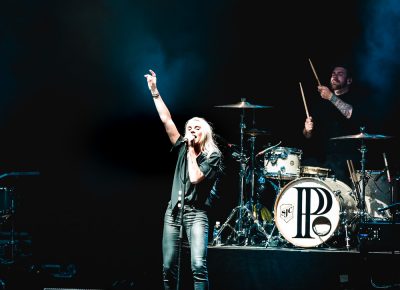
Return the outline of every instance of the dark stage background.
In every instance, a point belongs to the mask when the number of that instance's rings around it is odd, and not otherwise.
[[[143,75],[151,68],[157,73],[159,89],[181,131],[186,120],[195,115],[204,117],[213,123],[216,133],[229,143],[240,145],[240,110],[214,107],[220,105],[237,103],[243,98],[253,104],[273,107],[245,112],[246,127],[270,131],[271,135],[257,136],[256,152],[282,140],[281,146],[302,148],[298,135],[304,124],[305,112],[299,87],[301,81],[311,114],[314,102],[322,101],[316,90],[317,83],[308,61],[310,57],[323,84],[328,84],[332,65],[337,62],[351,62],[354,69],[354,83],[362,87],[368,87],[371,94],[365,97],[370,115],[368,133],[395,136],[391,140],[372,142],[367,153],[367,169],[383,169],[382,151],[386,153],[393,174],[398,174],[400,161],[398,149],[399,123],[398,111],[399,47],[399,27],[400,5],[395,1],[284,1],[277,2],[248,1],[3,1],[0,13],[0,133],[0,172],[40,172],[35,176],[6,176],[0,180],[4,186],[13,188],[17,201],[15,217],[17,231],[31,234],[34,263],[73,263],[79,265],[103,266],[119,274],[111,279],[148,279],[157,286],[161,278],[161,240],[163,213],[169,198],[175,159],[170,153],[170,145],[155,109]],[[223,221],[239,200],[239,164],[220,140],[224,150],[226,171],[221,188],[222,199],[211,217]],[[249,148],[246,137],[245,148]]]

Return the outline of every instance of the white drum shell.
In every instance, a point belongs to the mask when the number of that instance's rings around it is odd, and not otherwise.
[[[276,179],[288,180],[292,180],[300,176],[300,168],[302,151],[299,149],[287,147],[276,147],[265,153],[264,158],[264,173],[267,178]]]
[[[295,246],[304,247],[315,247],[329,240],[339,229],[339,224],[341,220],[350,221],[357,212],[356,207],[357,203],[355,199],[351,188],[341,181],[329,178],[323,180],[310,177],[303,177],[289,182],[280,192],[276,200],[274,208],[276,226],[284,238]],[[306,196],[310,197],[307,200]]]

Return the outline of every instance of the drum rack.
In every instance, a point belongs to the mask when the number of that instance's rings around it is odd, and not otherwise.
[[[8,249],[7,254],[5,258],[0,258],[0,264],[14,264],[16,261],[18,250],[18,243],[15,226],[16,202],[16,197],[14,188],[10,187],[3,187],[2,189],[4,190],[7,197],[5,199],[5,205],[10,207],[4,210],[4,220],[1,221],[1,225],[8,223],[9,227],[9,237],[7,242],[2,246]],[[39,172],[34,171],[32,172],[14,172],[4,173],[0,175],[0,180],[7,177],[32,176],[39,175]]]
[[[1,225],[8,224],[9,226],[9,236],[7,242],[2,245],[4,249],[4,256],[7,256],[6,251],[9,256],[9,259],[4,258],[0,258],[0,264],[10,264],[14,263],[15,259],[16,248],[17,242],[15,238],[15,199],[14,190],[6,187],[1,188],[5,195],[4,201],[4,205],[9,207],[6,209],[4,209],[4,215],[0,218],[2,218]]]

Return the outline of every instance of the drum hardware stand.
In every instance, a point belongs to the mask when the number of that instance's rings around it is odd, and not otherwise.
[[[226,239],[228,240],[232,239],[232,235],[234,240],[238,240],[239,239],[241,235],[240,236],[241,233],[237,231],[234,227],[232,227],[229,223],[235,215],[237,212],[242,217],[246,216],[251,217],[252,220],[254,224],[256,224],[258,230],[266,237],[268,237],[268,235],[258,221],[254,216],[251,210],[244,206],[236,206],[232,211],[218,232],[216,237],[213,239],[212,243],[214,243],[217,237],[221,236],[223,231],[226,229],[224,228],[229,228],[232,232],[233,233]],[[243,230],[243,237],[245,237],[243,245],[246,246],[248,245],[249,231],[250,229],[246,230],[248,231]],[[238,220],[236,220],[237,224]]]
[[[265,248],[268,248],[272,237],[276,228],[275,220],[274,222],[273,229],[272,229],[270,234],[269,235],[265,245]]]
[[[365,200],[365,194],[367,179],[365,167],[366,163],[366,158],[367,148],[365,144],[364,139],[361,139],[361,145],[359,149],[361,156],[360,165],[361,163],[361,173],[358,187],[355,187],[356,192],[359,196],[358,197],[358,202],[359,212],[353,219],[353,221],[359,218],[359,223],[367,222],[367,216]],[[348,224],[347,220],[344,226],[345,228],[345,235],[346,249],[349,250],[351,245],[349,244],[350,238],[348,234]],[[361,133],[364,133],[365,127],[360,128]],[[348,164],[352,167],[352,162]]]
[[[240,189],[239,195],[240,193],[239,200],[239,208],[242,209],[244,206],[244,187],[245,179],[246,163],[246,158],[244,152],[244,130],[246,127],[244,120],[245,111],[243,108],[240,117],[240,180],[239,191]],[[243,210],[239,210],[239,216],[237,222],[236,220],[237,226],[237,233],[239,239],[240,234],[244,236],[243,223],[243,218],[242,211]],[[242,99],[243,102],[246,99]]]
[[[238,158],[240,162],[240,170],[239,195],[239,205],[234,209],[232,211],[228,219],[221,228],[220,231],[227,226],[225,224],[231,219],[234,214],[238,212],[239,217],[236,221],[235,226],[235,233],[238,239],[241,236],[245,236],[247,240],[248,236],[243,227],[243,222],[244,216],[243,209],[247,210],[244,204],[244,191],[246,168],[246,164],[248,160],[244,153],[244,130],[246,126],[244,121],[245,109],[253,109],[272,108],[271,106],[255,105],[251,104],[245,100],[247,99],[242,97],[240,103],[224,105],[216,106],[214,107],[228,108],[232,108],[241,109],[240,122],[240,158]],[[253,118],[253,125],[254,123],[254,116]]]
[[[227,219],[221,227],[218,232],[216,237],[213,239],[212,244],[214,245],[218,237],[220,237],[225,228],[228,227],[231,231],[232,229],[232,234],[233,234],[236,236],[233,238],[237,239],[238,235],[238,234],[234,227],[232,227],[229,223],[238,210],[242,210],[241,206],[236,206],[231,212]],[[232,235],[230,235],[228,239],[228,240],[232,238]]]
[[[244,120],[245,111],[243,107],[240,117],[240,151],[239,155],[240,169],[239,174],[240,178],[239,185],[239,205],[233,209],[231,213],[219,231],[218,235],[220,235],[224,229],[228,226],[235,232],[235,237],[238,241],[241,236],[246,236],[245,232],[243,228],[243,220],[244,216],[243,213],[243,209],[245,209],[244,202],[244,187],[245,181],[246,165],[248,160],[244,153],[244,130],[246,127]],[[236,230],[231,227],[228,223],[237,212],[238,214],[238,218],[235,222],[235,226]],[[242,103],[245,103],[245,98],[241,98]]]
[[[274,232],[276,231],[276,225],[274,220],[274,224],[273,228],[268,236],[268,238],[265,244],[265,248],[271,247],[270,246],[271,240],[274,236]],[[278,234],[277,239],[282,243],[287,244],[287,241],[283,238],[282,237],[280,233],[278,231]]]
[[[361,183],[359,192],[360,194],[359,202],[360,212],[360,221],[365,223],[366,219],[366,215],[367,215],[365,207],[366,207],[365,203],[365,199],[366,179],[366,172],[365,168],[366,162],[366,157],[367,150],[364,139],[361,139],[361,146],[359,150],[361,153],[361,162],[360,160],[361,168],[361,172],[360,181]],[[361,127],[360,129],[361,133],[364,133],[365,127]]]
[[[273,222],[274,224],[272,229],[268,236],[268,238],[265,244],[265,248],[268,248],[270,244],[272,238],[276,229],[276,227],[275,218],[273,218]],[[273,204],[277,203],[276,202],[276,199],[278,196],[280,192],[282,187],[281,185],[281,181],[282,180],[278,179],[278,186],[276,186],[271,180],[270,183],[273,184],[274,188],[276,191],[275,199]],[[275,217],[275,213],[273,210],[273,216]],[[283,239],[279,238],[281,242]],[[279,143],[280,145],[280,142]]]
[[[252,136],[250,137],[251,147],[250,153],[251,159],[251,165],[250,163],[251,169],[251,191],[250,200],[249,198],[251,208],[255,219],[258,219],[258,215],[257,210],[253,207],[255,207],[255,196],[254,192],[255,174],[255,155],[254,157],[255,140],[256,136]]]
[[[276,232],[276,227],[275,218],[273,218],[273,227],[270,233],[268,234],[267,235],[268,239],[267,239],[265,244],[265,248],[268,248],[270,245],[271,240],[274,235],[275,230]],[[278,231],[278,239],[282,242],[286,241],[280,237],[280,233]],[[275,217],[275,212],[273,214]]]
[[[365,198],[366,178],[365,169],[366,159],[365,157],[367,150],[364,140],[373,140],[393,138],[391,136],[387,136],[378,134],[369,134],[365,132],[365,127],[360,127],[360,133],[355,135],[342,136],[331,138],[329,139],[361,139],[361,146],[359,150],[361,153],[362,158],[361,159],[361,175],[360,180],[361,184],[359,192],[360,192],[359,206],[360,212],[359,214],[361,223],[366,221]],[[386,166],[386,159],[385,164]]]
[[[260,224],[259,217],[258,208],[257,208],[259,200],[256,198],[255,189],[255,172],[256,168],[255,161],[255,157],[260,155],[260,152],[255,156],[255,144],[256,136],[260,134],[266,134],[266,132],[261,131],[254,128],[255,124],[255,120],[254,111],[253,112],[253,128],[245,133],[250,135],[249,142],[250,140],[250,158],[251,182],[250,180],[251,191],[249,199],[250,212],[251,214],[253,223],[258,231],[262,233],[264,237],[268,238],[268,235],[265,230],[262,224]],[[249,232],[251,235],[250,231],[253,225],[250,225]],[[272,148],[278,146],[276,145],[272,147]],[[279,141],[278,145],[281,143]],[[264,152],[267,150],[263,150]],[[248,240],[248,236],[246,240]]]
[[[350,249],[350,243],[349,245],[350,238],[348,232],[348,226],[346,222],[344,226],[345,228],[345,234],[346,248],[349,252]]]
[[[1,259],[0,263],[5,264],[14,264],[15,260],[15,255],[17,251],[17,242],[15,239],[15,223],[14,219],[15,213],[15,201],[14,196],[12,193],[11,198],[10,217],[9,215],[10,223],[10,236],[9,240],[6,244],[6,248],[8,246],[10,250],[10,258],[8,259]]]
[[[10,248],[10,260],[0,259],[0,263],[7,264],[12,264],[15,262],[16,254],[18,249],[17,246],[18,242],[15,238],[15,214],[16,210],[15,201],[15,195],[13,192],[11,195],[10,217],[10,239],[8,243],[8,244]],[[40,174],[40,172],[36,171],[28,171],[26,172],[9,172],[0,174],[0,179],[2,179],[8,177],[32,176],[36,176]],[[1,284],[1,279],[0,281],[0,286]]]

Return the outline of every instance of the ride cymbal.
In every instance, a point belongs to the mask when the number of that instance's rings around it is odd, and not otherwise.
[[[259,109],[268,108],[272,108],[271,106],[259,105],[255,105],[248,102],[243,99],[242,100],[242,101],[235,104],[220,105],[214,106],[216,107],[225,108],[229,108],[246,109]]]
[[[272,134],[268,131],[256,129],[248,129],[250,130],[246,130],[243,132],[247,135],[254,136],[264,135],[268,135]]]
[[[388,139],[393,137],[379,134],[370,134],[362,132],[361,133],[353,135],[349,135],[343,136],[329,138],[332,140],[336,140],[353,139],[360,139],[369,140]]]

